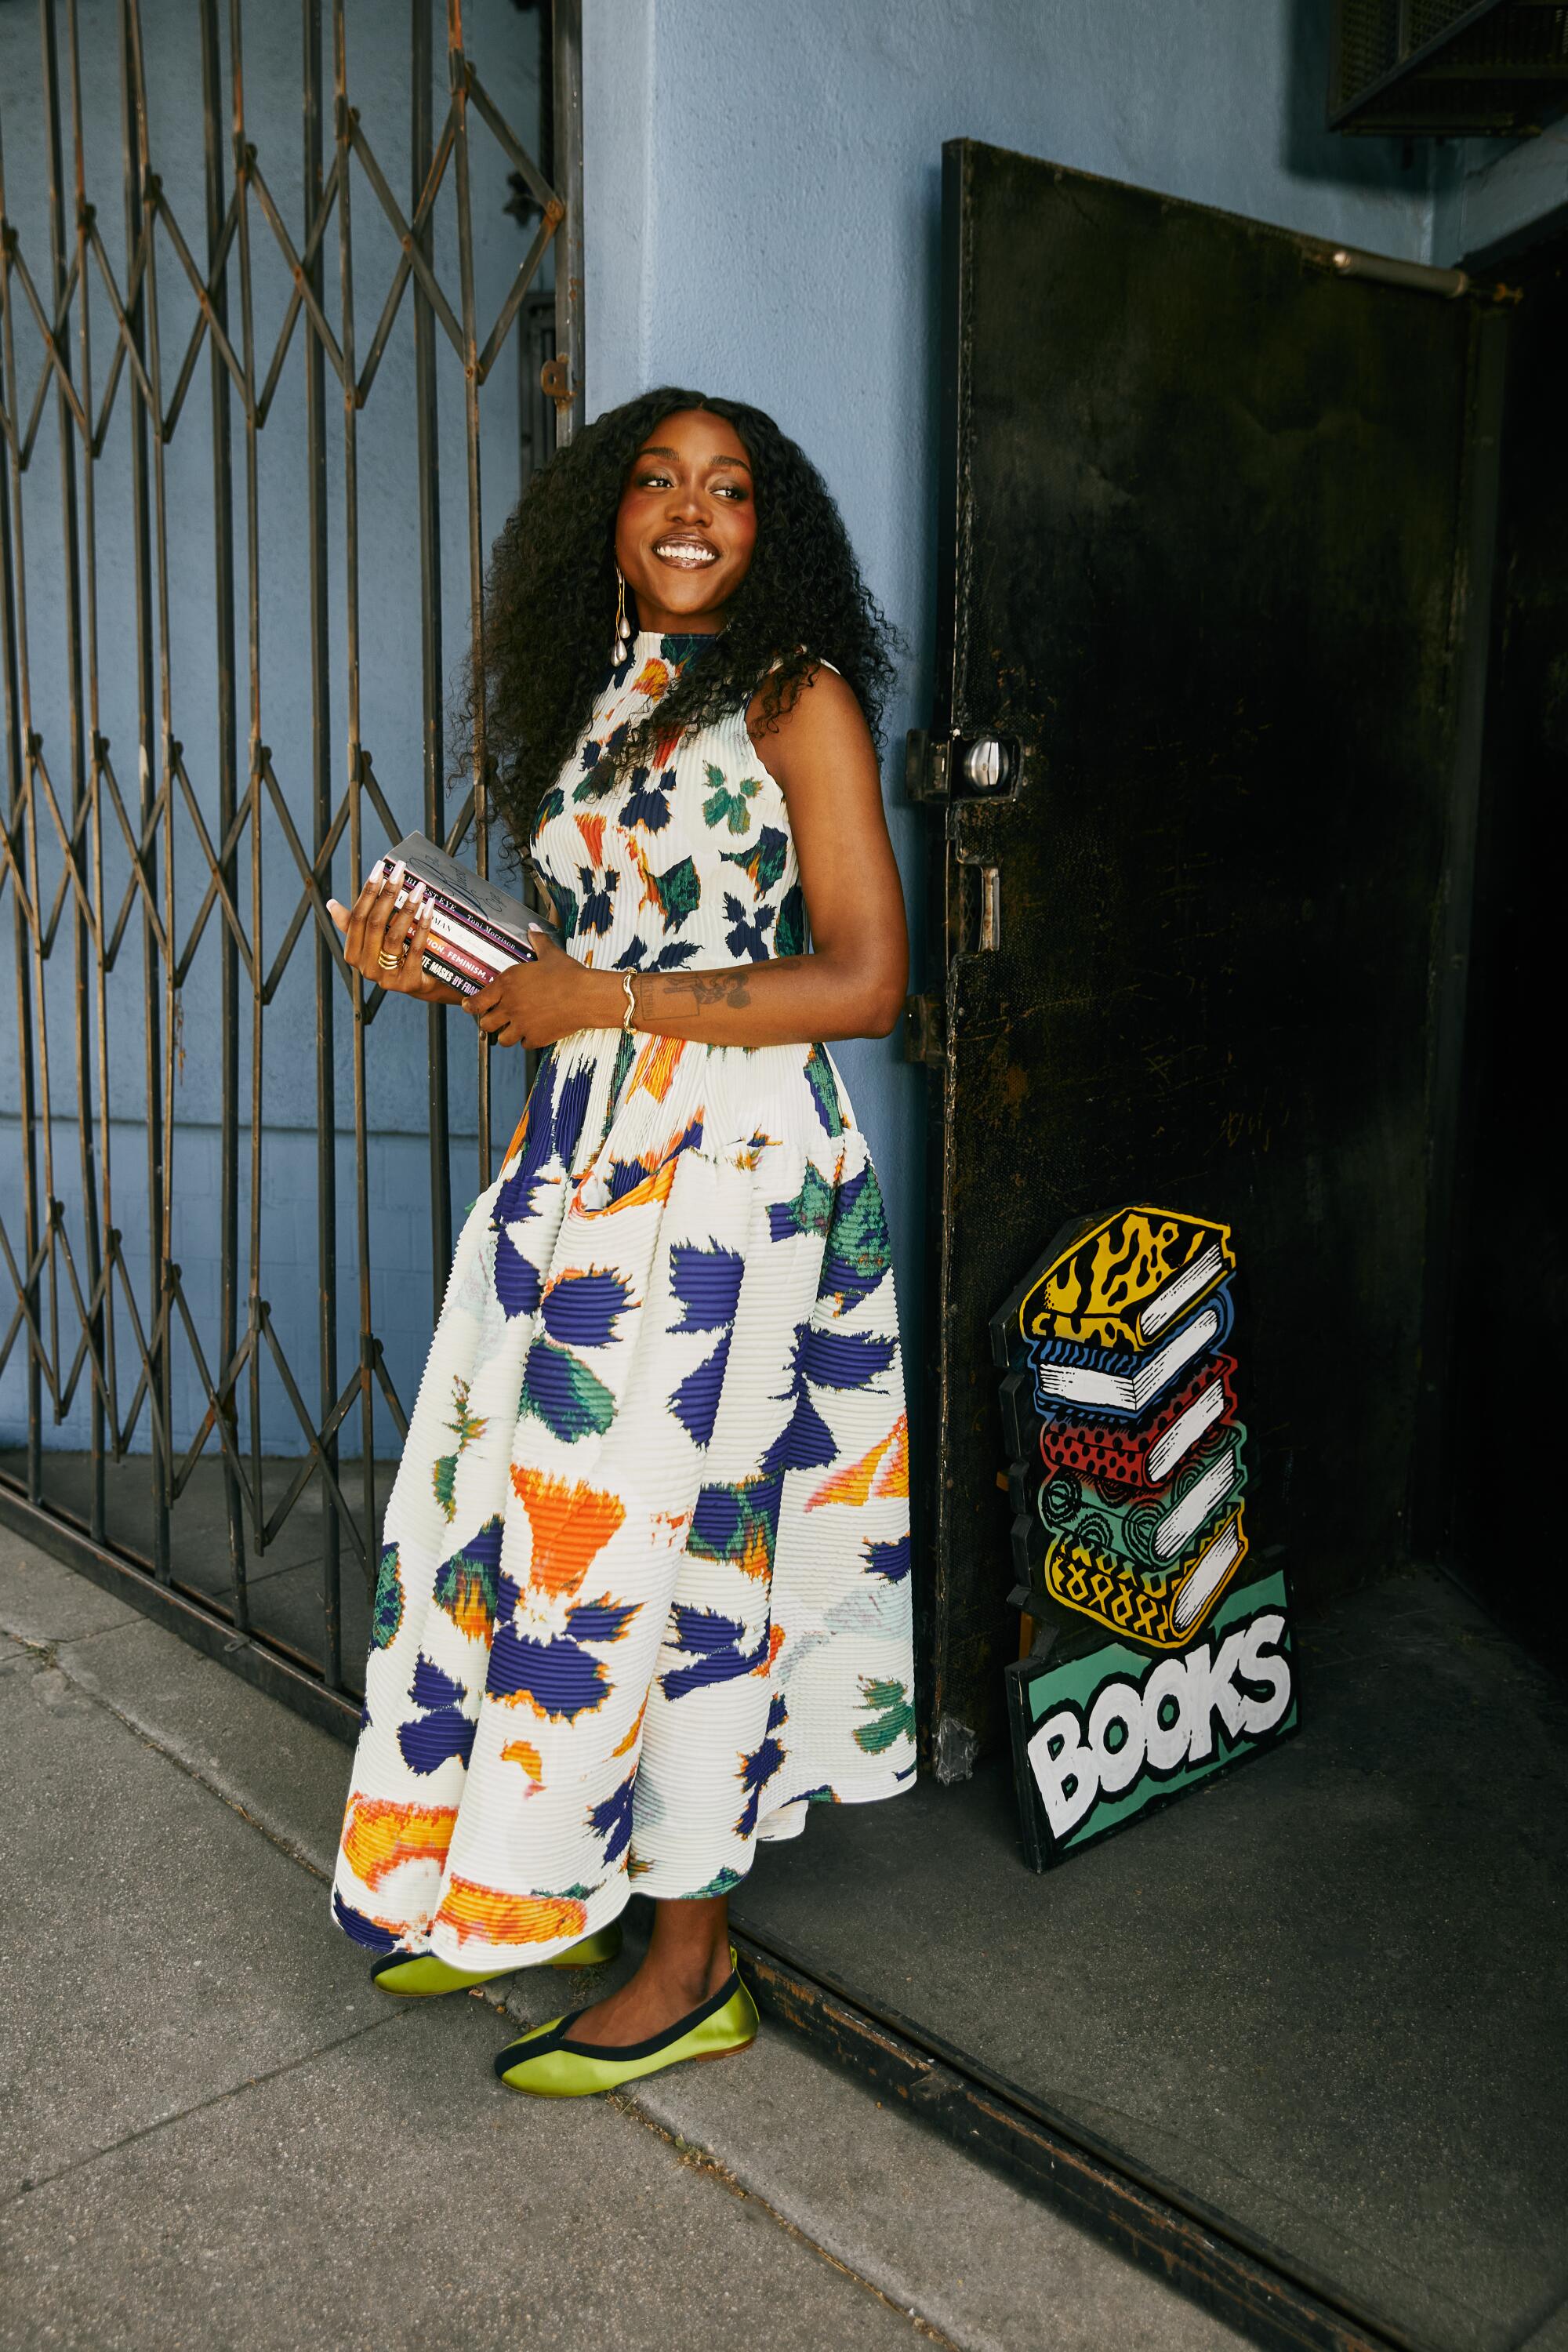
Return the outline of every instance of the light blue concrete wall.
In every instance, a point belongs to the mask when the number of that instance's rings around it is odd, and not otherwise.
[[[412,304],[405,299],[359,424],[362,735],[401,829],[421,824],[421,625]],[[300,835],[310,839],[310,716],[303,335],[297,326],[272,409],[258,436],[261,732]],[[373,1288],[398,1391],[410,1400],[430,1328],[426,1017],[389,1003],[366,1037],[366,1119],[373,1135]],[[315,1412],[315,957],[304,934],[264,1018],[262,1288],[288,1329],[287,1352]],[[216,650],[209,362],[204,349],[165,457],[173,724],[209,833],[216,834]],[[188,1275],[209,1359],[216,1347],[218,924],[210,919],[176,1006],[174,1256]],[[100,727],[132,813],[138,803],[129,406],[123,377],[95,478]],[[58,794],[70,803],[59,447],[51,396],[21,487],[32,719]],[[142,0],[152,160],[188,246],[206,251],[196,0]],[[151,1262],[146,1222],[142,944],[133,919],[107,985],[111,1200],[146,1320]],[[301,9],[251,1],[244,9],[247,131],[295,247],[302,244]],[[7,215],[47,301],[49,257],[38,6],[0,5],[0,114]],[[408,9],[384,0],[348,0],[348,94],[400,206],[410,210]],[[78,0],[88,193],[116,277],[125,282],[118,0]],[[443,623],[449,671],[468,642],[468,574],[461,361],[437,331]],[[538,22],[505,0],[464,0],[467,48],[503,116],[538,152]],[[75,1131],[73,959],[68,915],[51,960],[45,993],[53,1114],[54,1175],[79,1269],[85,1263]],[[482,334],[501,305],[531,233],[505,213],[510,162],[476,113],[470,113],[475,283]],[[331,761],[334,805],[346,778],[346,531],[341,393],[329,365],[326,382]],[[481,394],[482,542],[487,550],[520,488],[516,365],[507,356]],[[394,235],[358,163],[351,170],[355,321],[362,366],[399,257]],[[18,1096],[9,897],[0,896],[5,977],[0,987],[0,1213],[20,1245]],[[268,971],[300,897],[300,877],[270,810],[261,833],[262,970]],[[250,211],[258,373],[266,374],[291,288],[279,247],[256,206]],[[163,399],[168,402],[197,312],[169,238],[157,239]],[[186,939],[207,882],[190,815],[179,806],[174,825],[175,937]],[[241,421],[234,415],[241,784],[248,719]],[[479,1045],[469,1024],[452,1014],[454,1131],[473,1136]],[[461,315],[452,168],[436,210],[436,270]],[[343,1375],[357,1356],[354,1233],[346,1213],[339,1230]],[[38,332],[19,299],[14,330],[24,423],[45,358]],[[352,1022],[342,995],[336,1005],[335,1075],[340,1130],[353,1123]],[[175,1440],[188,1441],[204,1403],[182,1336],[175,1345]],[[100,402],[115,331],[106,291],[89,279],[95,399]],[[103,856],[111,923],[131,871],[124,840],[106,807]],[[15,1439],[24,1416],[21,1358],[16,1351],[0,1381],[0,1447]],[[325,313],[340,335],[342,301],[336,219],[325,240]],[[497,1121],[504,1138],[521,1106],[521,1056],[499,1072]],[[268,1442],[295,1451],[300,1432],[268,1374]],[[42,804],[37,824],[47,909],[58,887],[62,854]],[[437,8],[433,105],[437,130],[448,102],[443,10]],[[86,1442],[86,1381],[49,1444]],[[251,1056],[248,984],[241,978],[241,1098],[247,1110]],[[455,1154],[457,1204],[477,1190],[473,1143]],[[68,1366],[77,1323],[62,1268],[60,1312]],[[121,1317],[121,1402],[135,1386],[135,1361]],[[248,836],[239,854],[242,915],[250,925]],[[340,1141],[340,1192],[352,1211],[352,1152]],[[331,875],[340,897],[353,882],[346,839]],[[230,261],[230,326],[239,348],[238,272]],[[330,167],[332,127],[329,29],[325,135]],[[366,855],[379,854],[384,836],[367,811]],[[0,1336],[10,1318],[9,1284],[0,1276]]]
[[[1450,266],[1510,237],[1568,204],[1568,122],[1559,122],[1539,137],[1510,142],[1472,140],[1455,143],[1444,159],[1439,173],[1434,214],[1433,259]]]
[[[588,404],[595,413],[660,381],[686,383],[762,404],[812,453],[837,497],[874,590],[914,649],[889,718],[885,772],[892,830],[913,908],[920,908],[921,827],[899,784],[903,730],[926,717],[931,693],[940,151],[944,139],[965,135],[1370,248],[1425,259],[1431,238],[1430,149],[1420,145],[1407,165],[1397,142],[1346,141],[1324,133],[1327,0],[584,0]],[[923,1075],[902,1065],[898,1038],[846,1046],[841,1059],[887,1181],[910,1356],[919,1346]]]
[[[929,706],[940,142],[965,133],[1367,246],[1425,257],[1434,235],[1429,153],[1323,134],[1324,0],[584,0],[590,408],[599,409],[660,378],[689,378],[768,405],[826,467],[877,591],[913,648],[889,720],[889,798],[896,841],[918,909],[921,838],[896,785],[902,733]],[[418,622],[410,316],[405,307],[361,425],[363,734],[399,819],[417,821]],[[429,1323],[423,1024],[395,1005],[368,1040],[369,1119],[377,1134],[374,1292],[397,1387],[410,1396]],[[262,1280],[313,1407],[313,992],[300,954],[267,1018]],[[263,731],[298,821],[307,809],[308,688],[299,344],[261,442]],[[200,803],[213,823],[214,647],[206,362],[204,357],[168,458],[174,717]],[[205,1305],[216,1303],[216,929],[210,929],[183,997],[175,1254]],[[887,1178],[910,1337],[917,1344],[921,1079],[900,1063],[897,1040],[846,1048],[845,1065]],[[201,153],[194,125],[199,53],[194,0],[145,0],[155,162],[188,236],[201,249]],[[35,721],[62,777],[67,705],[59,614],[58,457],[47,405],[26,495]],[[134,792],[130,546],[122,421],[116,421],[99,476],[102,717],[128,793]],[[246,12],[250,131],[293,235],[300,236],[299,14],[253,3]],[[36,10],[0,5],[0,99],[9,211],[37,271],[46,253]],[[128,947],[110,985],[116,1213],[143,1285],[140,949]],[[405,16],[381,0],[350,0],[350,92],[401,199],[407,100]],[[80,0],[85,105],[94,130],[89,191],[121,263],[115,0]],[[469,50],[503,110],[526,138],[538,117],[533,23],[505,0],[465,0]],[[442,349],[444,616],[452,657],[467,625],[460,416],[452,354]],[[520,251],[499,152],[480,134],[474,149],[479,311],[494,312]],[[341,792],[344,752],[341,415],[328,382],[333,790]],[[486,398],[483,530],[487,546],[517,490],[515,409],[499,385]],[[363,350],[393,265],[392,241],[355,173],[356,304]],[[263,856],[269,952],[299,894],[292,866],[269,820]],[[68,975],[61,963],[48,995],[58,1121],[71,1108]],[[258,333],[268,349],[289,290],[275,249],[257,228]],[[16,1097],[8,1024],[0,1053],[0,1184],[15,1202]],[[167,346],[180,348],[195,313],[163,250]],[[183,816],[175,869],[187,914],[199,898],[201,870]],[[0,1382],[0,1444],[16,1433],[20,1401],[16,1360]],[[201,1407],[187,1365],[176,1381],[176,1432],[188,1436]],[[69,1129],[57,1124],[57,1186],[76,1218]],[[340,1318],[346,1341],[353,1321],[352,1230],[344,1228]],[[438,271],[457,297],[449,207],[438,226]],[[347,1020],[339,1020],[339,1116],[351,1103]],[[87,1427],[80,1397],[53,1443],[81,1444]],[[329,241],[327,311],[338,320],[337,255]],[[455,1124],[471,1126],[471,1085],[458,1077]],[[41,356],[29,330],[17,348],[29,383]],[[124,886],[124,848],[109,830],[108,871]],[[454,1178],[458,1204],[471,1189],[471,1151]],[[95,310],[100,381],[110,328]],[[269,1432],[289,1445],[289,1422],[268,1410]]]

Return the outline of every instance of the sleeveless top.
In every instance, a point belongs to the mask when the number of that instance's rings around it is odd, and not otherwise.
[[[711,638],[642,632],[601,693],[574,754],[541,803],[531,833],[531,857],[548,887],[569,953],[595,970],[656,971],[733,967],[805,951],[808,927],[784,794],[747,732],[746,706],[656,744],[653,756],[605,790],[595,782],[599,761],[668,694],[681,667],[712,643]],[[606,1030],[570,1040],[576,1055],[596,1038],[597,1081],[585,1129],[598,1141],[625,1111],[631,1129],[616,1135],[615,1159],[627,1164],[680,1129],[673,1111],[700,1118],[705,1148],[746,1156],[766,1141],[803,1148],[832,1181],[843,1164],[837,1139],[856,1123],[841,1075],[824,1044],[734,1047],[663,1039],[657,1090],[625,1088],[636,1052],[647,1040]]]
[[[595,779],[599,763],[671,688],[681,667],[711,643],[710,638],[639,634],[598,699],[576,753],[539,808],[531,845],[534,859],[548,878],[571,952],[594,969],[669,971],[689,965],[731,965],[802,952],[805,945],[804,903],[784,794],[750,740],[743,704],[724,717],[657,744],[650,763],[634,768],[606,793]]]

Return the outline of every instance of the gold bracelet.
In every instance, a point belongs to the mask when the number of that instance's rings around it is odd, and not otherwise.
[[[621,1025],[624,1034],[631,1034],[637,1012],[632,973],[626,970],[622,975],[623,985],[626,1000],[626,1009]]]

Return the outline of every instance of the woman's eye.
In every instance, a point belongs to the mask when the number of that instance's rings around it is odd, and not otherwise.
[[[645,488],[668,488],[672,478],[666,473],[653,472],[638,477],[637,487]]]
[[[745,502],[748,494],[742,486],[731,483],[716,485],[715,495],[722,496],[737,502]]]

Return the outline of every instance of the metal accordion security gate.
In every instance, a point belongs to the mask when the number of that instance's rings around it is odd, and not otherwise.
[[[492,859],[482,709],[468,715],[465,772],[449,779],[447,693],[482,619],[486,550],[521,479],[582,417],[580,0],[310,0],[274,12],[222,0],[38,0],[23,52],[16,8],[0,28],[0,636],[5,730],[0,905],[14,998],[0,1064],[0,1516],[334,1729],[353,1727],[386,1481],[452,1252],[454,1182],[482,1190],[506,1138],[485,1055],[445,1013],[388,1005],[346,969],[327,910],[403,833],[420,829],[487,871]]]

